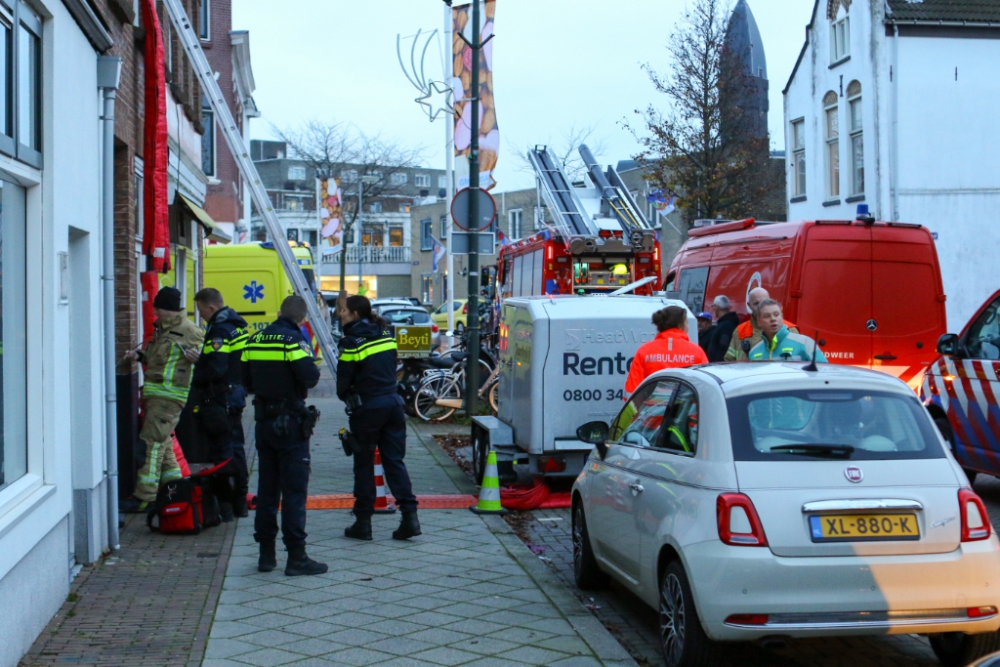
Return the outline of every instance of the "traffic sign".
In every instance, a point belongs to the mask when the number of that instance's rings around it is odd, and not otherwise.
[[[452,254],[465,255],[469,254],[470,242],[470,237],[476,237],[477,241],[476,245],[479,255],[494,255],[496,246],[495,235],[491,232],[483,232],[479,233],[471,232],[452,232],[451,239],[451,248]]]
[[[493,222],[496,217],[496,203],[492,196],[485,190],[479,189],[463,188],[456,193],[451,204],[451,214],[454,221],[461,229],[468,231],[481,231],[487,229]],[[469,228],[469,208],[474,194],[478,197],[479,205],[479,227],[475,230]]]

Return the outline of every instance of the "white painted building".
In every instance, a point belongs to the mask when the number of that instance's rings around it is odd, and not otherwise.
[[[0,34],[9,46],[0,51],[0,65],[7,73],[0,89],[0,233],[2,340],[0,368],[0,667],[14,666],[67,597],[73,566],[96,559],[108,543],[106,459],[104,405],[102,290],[102,93],[98,86],[98,49],[108,49],[112,40],[83,0],[0,0]]]
[[[866,204],[876,219],[923,224],[935,234],[947,298],[949,330],[959,330],[979,306],[1000,284],[995,268],[995,255],[1000,249],[1000,138],[995,113],[1000,106],[1000,4],[975,0],[816,0],[803,48],[784,92],[788,207],[788,219],[854,219],[858,204]]]

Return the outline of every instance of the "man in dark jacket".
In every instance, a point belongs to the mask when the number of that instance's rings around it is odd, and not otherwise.
[[[696,315],[697,328],[698,332],[698,344],[707,355],[708,347],[712,339],[715,328],[713,321],[713,315],[709,312],[701,312]]]
[[[277,514],[280,504],[283,541],[289,554],[285,571],[288,576],[321,574],[327,571],[327,565],[311,560],[306,553],[306,502],[311,459],[309,445],[311,430],[309,412],[305,405],[309,389],[317,385],[320,374],[309,342],[298,328],[306,320],[307,304],[301,296],[289,296],[282,303],[278,319],[262,331],[251,336],[244,349],[242,359],[247,364],[243,381],[247,392],[255,395],[256,444],[259,464],[259,479],[254,538],[260,545],[259,572],[271,572],[276,566],[275,542],[278,530]]]
[[[216,477],[221,481],[212,488],[219,499],[223,521],[230,521],[233,516],[248,517],[246,497],[248,488],[248,477],[242,425],[242,413],[245,406],[245,393],[242,385],[243,371],[242,353],[248,337],[246,321],[232,309],[226,306],[220,292],[213,288],[204,288],[195,295],[195,305],[200,315],[206,322],[205,342],[193,372],[191,399],[197,425],[209,443],[211,462],[218,464],[228,459],[232,462]]]
[[[730,300],[724,295],[715,296],[711,309],[716,321],[711,341],[706,351],[710,362],[718,362],[724,360],[734,332],[739,324],[739,316],[733,311]]]
[[[401,522],[392,539],[402,540],[420,535],[421,531],[417,516],[417,504],[405,464],[406,422],[402,398],[398,395],[396,372],[397,346],[395,339],[372,312],[369,299],[356,295],[344,299],[338,311],[345,334],[338,345],[340,351],[337,375],[337,394],[347,405],[351,431],[358,445],[354,450],[354,507],[355,523],[345,530],[345,537],[362,540],[373,540],[371,522],[377,491],[374,481],[374,452],[378,448],[388,485],[402,513]]]

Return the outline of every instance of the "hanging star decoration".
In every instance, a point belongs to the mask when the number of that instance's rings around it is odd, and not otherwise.
[[[424,108],[429,118],[433,122],[442,114],[450,114],[454,115],[455,111],[451,98],[453,94],[452,88],[443,82],[427,81],[427,85],[423,95],[414,100]]]

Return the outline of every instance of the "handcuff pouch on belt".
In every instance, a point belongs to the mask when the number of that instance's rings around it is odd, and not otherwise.
[[[284,400],[270,401],[255,399],[255,421],[272,421],[272,430],[277,436],[295,435],[293,427],[298,424],[301,433],[301,437],[308,438],[312,436],[316,425],[320,417],[320,412],[314,405],[306,406],[302,403]]]
[[[366,446],[359,441],[356,436],[345,428],[340,428],[339,436],[345,455],[349,457],[357,453],[362,453],[374,449]]]

